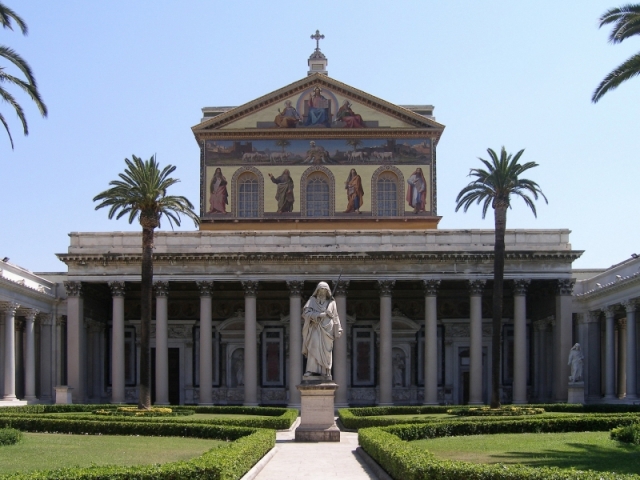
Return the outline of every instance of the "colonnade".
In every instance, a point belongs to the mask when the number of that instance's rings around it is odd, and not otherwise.
[[[380,305],[380,322],[378,366],[378,405],[393,405],[392,320],[392,298],[395,280],[377,280]],[[424,404],[438,404],[437,302],[440,279],[423,280],[425,308],[424,323]],[[256,293],[260,282],[252,280],[241,281],[244,292],[244,405],[258,405],[258,348],[256,306]],[[470,311],[470,369],[469,402],[473,404],[483,404],[482,348],[483,344],[482,317],[482,297],[486,281],[481,279],[468,280]],[[566,382],[563,390],[560,379],[567,378],[566,357],[571,346],[571,281],[560,280],[556,300],[556,316],[559,322],[553,337],[553,353],[554,391],[556,399],[566,399]],[[514,280],[514,364],[513,403],[527,403],[527,339],[526,296],[529,279]],[[199,404],[212,405],[212,386],[213,371],[212,326],[211,316],[213,281],[197,282],[200,295],[200,381]],[[301,320],[303,280],[286,281],[289,292],[290,321],[288,382],[290,406],[297,407],[300,403],[300,396],[296,386],[301,382],[303,361],[301,353]],[[168,282],[158,280],[154,285],[156,308],[156,404],[168,404],[168,326],[167,310]],[[112,356],[112,403],[125,403],[124,328],[124,282],[110,282],[113,303]],[[81,324],[81,287],[68,288],[68,346],[69,384],[74,386],[74,393],[79,399],[84,396],[81,354],[83,331],[76,326]],[[343,322],[344,334],[334,342],[333,374],[335,382],[342,387],[337,390],[336,403],[338,407],[349,405],[348,330],[346,326],[346,301],[350,280],[341,280],[335,288],[335,298],[339,314]],[[629,353],[635,353],[635,349],[628,348]]]

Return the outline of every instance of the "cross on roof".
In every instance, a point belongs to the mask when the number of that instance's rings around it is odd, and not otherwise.
[[[309,38],[316,40],[316,50],[319,50],[319,42],[320,40],[325,38],[326,37],[322,34],[320,34],[319,30],[316,30],[316,33]]]

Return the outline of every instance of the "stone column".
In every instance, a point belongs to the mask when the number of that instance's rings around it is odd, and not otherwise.
[[[156,281],[153,285],[156,301],[156,330],[155,337],[156,341],[155,356],[155,405],[169,405],[168,386],[168,299],[169,282]]]
[[[287,285],[289,289],[290,310],[289,351],[289,376],[288,380],[289,386],[289,402],[288,407],[300,409],[301,403],[301,397],[300,392],[296,387],[302,380],[302,367],[303,363],[302,354],[302,334],[301,311],[301,297],[304,286],[304,281],[287,281]]]
[[[19,398],[24,400],[25,393],[24,389],[25,383],[25,366],[24,349],[25,343],[24,339],[25,325],[26,321],[22,318],[16,318],[15,323],[15,343],[16,365],[16,396]],[[22,316],[19,309],[16,316]]]
[[[19,306],[17,303],[10,302],[3,305],[2,310],[4,314],[5,333],[4,337],[5,341],[4,350],[4,392],[3,401],[16,401],[15,388],[16,367],[15,348],[15,317],[16,311]]]
[[[536,333],[536,347],[535,356],[536,360],[535,365],[536,393],[538,403],[544,403],[548,398],[547,371],[546,360],[547,362],[546,339],[546,331],[547,333],[549,321],[546,319],[534,321],[534,325]]]
[[[82,283],[74,281],[66,281],[64,284],[67,295],[67,383],[72,389],[72,399],[73,403],[85,403],[86,399],[86,366],[84,320],[82,289]]]
[[[618,364],[617,378],[618,382],[617,389],[617,394],[618,398],[622,398],[626,397],[626,364],[627,358],[626,343],[627,327],[625,318],[617,320],[618,340]]]
[[[212,367],[213,363],[212,350],[212,306],[211,291],[213,287],[213,282],[202,281],[197,283],[200,293],[200,332],[199,385],[199,405],[212,405],[212,384],[213,376]]]
[[[601,332],[600,311],[590,311],[585,313],[583,320],[587,329],[587,334],[583,344],[581,344],[584,357],[583,377],[585,382],[585,399],[592,403],[600,402],[602,397],[602,378],[601,374],[603,365],[601,365]]]
[[[257,369],[257,351],[258,347],[257,336],[256,301],[256,297],[258,286],[258,281],[242,281],[245,297],[245,333],[244,356],[244,405],[249,406],[256,406],[259,404],[257,396],[257,384],[258,380]]]
[[[125,282],[118,281],[108,282],[112,295],[112,331],[111,354],[111,372],[112,394],[111,403],[117,404],[126,403],[125,390],[125,341],[124,308]]]
[[[35,320],[39,311],[34,309],[27,309],[25,312],[25,360],[25,400],[30,403],[34,403],[38,400],[36,396],[36,374],[35,351]]]
[[[568,398],[568,379],[570,372],[569,367],[567,363],[570,350],[572,346],[572,292],[574,283],[574,279],[560,279],[557,282],[554,337],[554,361],[555,365],[554,372],[554,383],[555,385],[554,394],[556,402],[566,402]]]
[[[615,318],[615,307],[609,306],[603,309],[605,316],[605,394],[604,399],[611,400],[615,398]]]
[[[483,376],[482,353],[482,295],[486,281],[484,280],[469,281],[470,301],[470,360],[469,383],[469,404],[474,405],[483,404]]]
[[[344,279],[338,283],[335,289],[335,299],[339,317],[343,331],[341,337],[334,340],[333,361],[333,380],[340,387],[336,390],[335,397],[335,408],[344,408],[348,407],[349,374],[347,354],[348,338],[347,311],[347,296],[349,281]]]
[[[525,279],[514,280],[514,353],[513,404],[527,404],[527,352],[526,329],[526,294],[530,281]]]
[[[424,293],[425,297],[425,327],[424,350],[424,405],[438,405],[438,376],[437,335],[437,292],[440,285],[440,280],[429,279],[431,280],[423,280]]]
[[[40,385],[41,389],[40,400],[43,403],[51,403],[54,384],[53,386],[53,376],[56,364],[53,355],[53,337],[52,333],[53,315],[49,314],[40,314],[39,319],[41,327],[41,332],[40,349],[41,353],[40,360]]]
[[[392,348],[392,292],[395,282],[394,280],[378,280],[378,286],[380,294],[380,323],[379,388],[379,406],[389,406],[393,405],[393,393],[392,389],[393,385]]]
[[[55,386],[67,385],[66,362],[64,358],[66,355],[66,350],[64,347],[64,336],[66,332],[67,317],[63,315],[56,316],[56,373]]]
[[[637,399],[636,363],[637,361],[636,328],[635,310],[636,306],[635,302],[631,301],[626,301],[621,304],[625,307],[626,313],[626,324],[627,328],[626,337],[626,399]]]

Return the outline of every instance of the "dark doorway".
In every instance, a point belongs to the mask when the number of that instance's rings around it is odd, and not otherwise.
[[[462,404],[466,406],[469,402],[469,371],[463,371],[462,374]]]
[[[179,348],[168,348],[168,375],[169,403],[172,405],[180,405],[180,371]],[[155,355],[155,348],[151,348],[151,400],[154,404],[156,400],[155,375],[156,370]]]

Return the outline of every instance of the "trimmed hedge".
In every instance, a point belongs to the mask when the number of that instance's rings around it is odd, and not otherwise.
[[[604,472],[583,471],[550,467],[530,467],[519,465],[494,464],[490,465],[453,461],[439,460],[423,448],[408,443],[413,440],[455,435],[471,435],[476,434],[566,432],[571,431],[605,431],[623,421],[630,425],[633,421],[630,416],[619,417],[616,421],[613,416],[602,417],[599,421],[596,415],[548,419],[534,419],[530,418],[497,422],[477,422],[465,421],[447,422],[443,421],[426,425],[405,425],[380,428],[365,428],[359,431],[358,440],[363,449],[375,460],[396,480],[419,480],[429,478],[444,480],[540,480],[544,479],[565,480],[583,479],[590,480],[637,479],[637,475],[628,475]]]
[[[611,430],[611,439],[616,440],[622,442],[636,444],[636,445],[640,444],[640,424],[636,423],[632,423],[634,424],[624,426],[620,426]]]
[[[536,415],[545,413],[544,408],[536,408],[517,406],[502,406],[504,407],[494,409],[489,407],[461,408],[456,408],[447,410],[447,413],[451,415],[472,417],[476,416],[489,417],[504,417],[515,416]]]
[[[189,415],[193,413],[216,414],[257,415],[263,418],[231,419],[222,418],[212,419],[196,419],[186,418],[180,423],[238,426],[256,428],[266,428],[280,430],[289,429],[298,416],[298,411],[294,409],[267,407],[228,407],[224,406],[210,407],[181,407],[171,407],[177,413],[184,415]],[[97,405],[36,405],[21,407],[9,407],[0,409],[0,418],[17,416],[22,417],[31,417],[46,413],[45,418],[72,420],[95,421],[99,417],[92,412],[100,409],[113,410],[114,405]],[[165,421],[175,423],[175,420],[159,417],[100,416],[100,421],[142,421],[161,422]],[[87,415],[75,415],[71,417],[62,414],[71,412],[80,413],[87,413]]]
[[[13,445],[20,442],[22,439],[22,432],[16,429],[10,428],[0,428],[0,446],[9,445]]]
[[[163,465],[153,465],[122,467],[118,466],[73,468],[5,475],[0,478],[17,480],[54,478],[60,480],[137,479],[193,479],[234,480],[241,477],[271,449],[275,446],[275,432],[271,430],[213,425],[199,425],[178,423],[93,421],[65,420],[36,416],[13,415],[0,418],[0,427],[8,425],[23,431],[58,433],[122,435],[173,436],[207,438],[229,441],[228,445],[214,448],[201,456],[188,461],[168,463]]]
[[[448,406],[403,406],[401,407],[373,407],[340,409],[338,413],[341,422],[346,428],[356,430],[361,428],[376,427],[413,423],[421,424],[445,421],[451,421],[426,417],[414,419],[401,419],[388,417],[388,415],[423,415],[447,413],[452,407]],[[627,415],[637,419],[640,409],[640,405],[592,405],[570,404],[529,404],[526,408],[542,408],[548,413],[579,413],[583,414],[592,413],[608,416]],[[484,417],[481,421],[502,421],[502,417]],[[454,407],[461,410],[473,408],[468,406]]]

